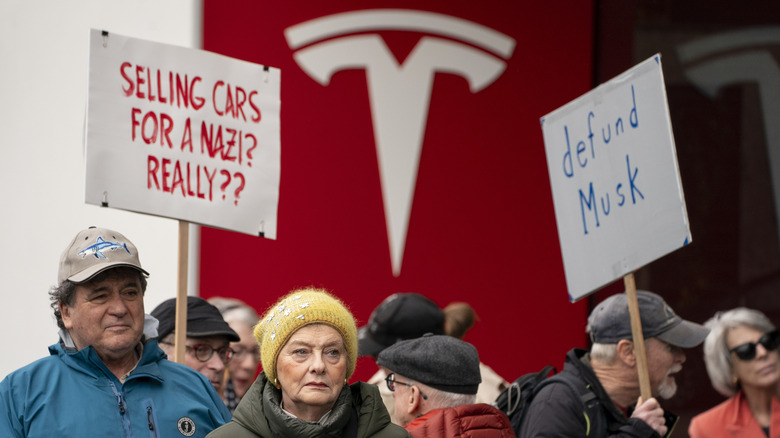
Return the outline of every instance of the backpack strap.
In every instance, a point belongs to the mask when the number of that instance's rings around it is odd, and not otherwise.
[[[586,436],[590,436],[592,430],[598,430],[593,427],[594,421],[599,421],[598,409],[601,404],[596,394],[591,388],[590,384],[581,384],[584,383],[577,378],[575,382],[574,376],[568,373],[561,373],[550,377],[541,382],[535,389],[534,396],[546,385],[554,383],[562,383],[569,387],[572,392],[577,395],[582,405],[582,411],[586,425]]]
[[[515,411],[522,406],[524,398],[527,399],[523,393],[524,387],[529,387],[534,388],[546,379],[552,372],[553,376],[557,373],[557,369],[551,365],[547,365],[540,371],[536,373],[529,373],[518,378],[514,381],[502,391],[492,405],[501,410],[511,418]],[[533,391],[534,396],[537,392]]]

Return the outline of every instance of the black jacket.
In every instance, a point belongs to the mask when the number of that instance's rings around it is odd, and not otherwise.
[[[611,400],[590,367],[588,351],[580,349],[572,349],[567,354],[564,368],[559,376],[577,385],[589,386],[596,398],[598,407],[586,408],[579,394],[574,392],[569,386],[561,382],[548,383],[535,396],[525,415],[519,436],[525,438],[548,438],[605,437],[660,438],[657,432],[642,420],[634,418],[626,418]]]

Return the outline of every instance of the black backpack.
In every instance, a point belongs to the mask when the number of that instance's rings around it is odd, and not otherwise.
[[[561,382],[567,385],[575,394],[579,394],[583,405],[583,412],[589,424],[598,418],[594,413],[599,404],[597,396],[587,386],[573,383],[565,374],[558,374],[555,367],[548,365],[538,372],[525,374],[519,377],[499,394],[493,405],[503,412],[508,416],[516,436],[520,435],[523,418],[534,397],[542,387],[554,382]],[[586,434],[590,435],[591,427]]]

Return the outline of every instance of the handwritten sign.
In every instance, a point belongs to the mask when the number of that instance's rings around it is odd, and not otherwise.
[[[89,203],[168,217],[270,238],[276,238],[280,169],[280,70],[208,52],[140,40],[92,29],[90,33],[89,93],[87,115],[85,201]]]
[[[619,76],[545,116],[541,120],[567,286],[571,301],[575,301],[656,259],[691,242],[691,236],[677,162],[660,59],[660,55],[655,55]]]

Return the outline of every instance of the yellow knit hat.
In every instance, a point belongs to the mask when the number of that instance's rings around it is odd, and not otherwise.
[[[269,308],[254,329],[254,335],[260,347],[262,366],[268,381],[277,385],[276,365],[279,352],[289,339],[293,333],[302,327],[313,324],[326,324],[337,330],[342,335],[347,353],[348,366],[345,378],[349,379],[355,370],[357,358],[357,327],[353,316],[342,302],[324,290],[313,288],[304,288],[290,293]]]

